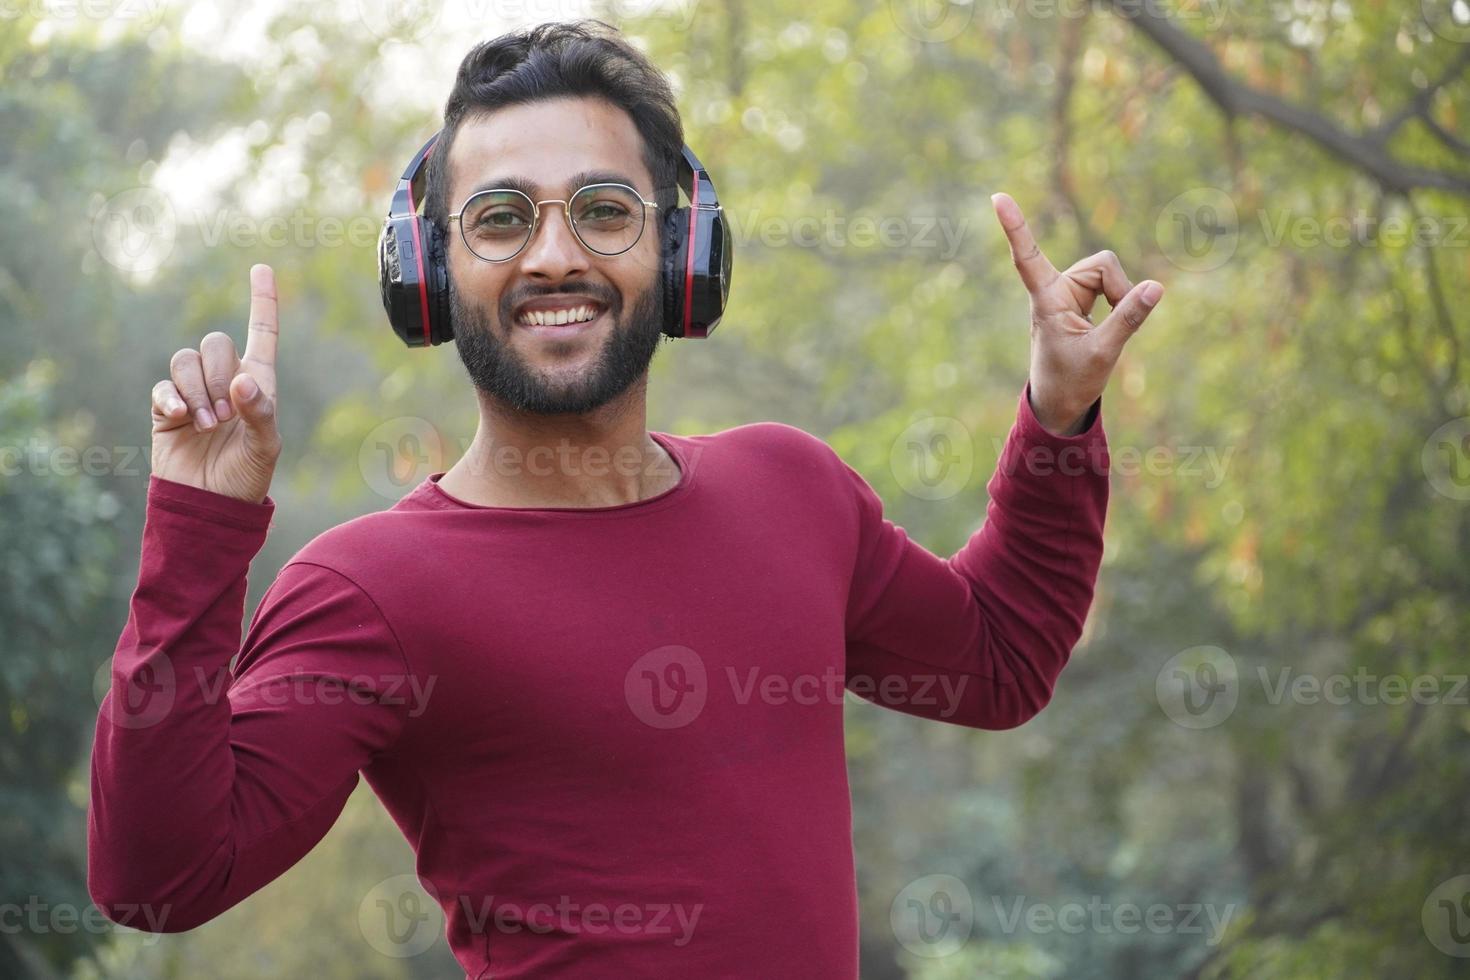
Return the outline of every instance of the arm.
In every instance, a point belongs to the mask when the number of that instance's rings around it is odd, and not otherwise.
[[[909,714],[976,728],[1004,730],[1025,723],[1045,706],[1081,632],[1091,601],[1103,550],[1103,529],[1109,489],[1107,444],[1100,417],[1100,399],[1084,417],[1085,429],[1075,436],[1057,436],[1041,425],[1029,404],[1029,384],[1019,400],[1017,417],[988,488],[987,521],[953,557],[940,559],[882,516],[882,501],[861,476],[844,463],[859,508],[859,544],[847,611],[847,688],[868,700]]]
[[[847,619],[849,689],[902,711],[980,728],[1009,728],[1024,723],[1048,703],[1056,679],[1081,635],[1101,558],[1109,463],[1100,418],[1101,395],[1123,348],[1159,302],[1164,288],[1150,279],[1134,286],[1111,251],[1098,252],[1059,272],[1038,247],[1016,202],[998,193],[991,198],[1031,304],[1029,381],[1019,403],[1017,418],[988,489],[991,496],[985,524],[959,552],[942,562],[881,518],[881,501],[853,470],[847,469],[859,500],[861,539]],[[1097,299],[1105,297],[1112,309],[1096,326],[1090,318]]]
[[[240,500],[153,476],[150,480],[138,582],[113,660],[111,685],[99,712],[91,763],[91,795],[88,808],[88,887],[93,900],[112,921],[155,932],[181,932],[208,921],[276,878],[308,852],[332,825],[358,780],[358,771],[398,738],[410,709],[400,692],[407,667],[396,639],[374,603],[348,579],[319,565],[290,562],[264,595],[241,649],[240,632],[249,563],[263,543],[275,503]],[[228,663],[241,653],[233,678]]]

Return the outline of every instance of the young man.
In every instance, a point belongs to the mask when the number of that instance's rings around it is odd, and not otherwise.
[[[153,393],[153,465],[139,579],[96,729],[89,815],[89,879],[93,900],[115,919],[137,904],[167,910],[159,931],[184,931],[214,918],[296,864],[329,830],[362,773],[416,850],[418,877],[445,910],[449,943],[469,977],[857,976],[857,904],[843,738],[843,690],[907,713],[982,729],[1014,728],[1043,708],[1083,626],[1100,561],[1108,482],[1100,396],[1123,344],[1158,299],[1157,284],[1131,285],[1110,252],[1058,273],[1036,247],[1015,202],[998,194],[994,204],[1033,302],[1031,375],[990,493],[987,523],[950,559],[935,557],[885,518],[874,490],[822,441],[792,426],[760,422],[711,435],[679,436],[645,429],[646,371],[660,335],[657,219],[623,252],[586,248],[560,204],[590,182],[625,182],[643,199],[668,207],[683,133],[666,80],[610,28],[586,24],[546,26],[479,45],[462,63],[432,165],[427,213],[446,230],[456,345],[479,397],[480,427],[466,456],[389,508],[328,530],[295,554],[268,589],[239,649],[248,565],[264,541],[275,505],[267,493],[281,443],[276,430],[277,297],[269,268],[252,268],[249,336],[242,358],[223,332],[177,353]],[[515,254],[481,255],[461,227],[479,193],[518,187],[539,212]],[[1102,294],[1115,309],[1096,327],[1086,317]]]

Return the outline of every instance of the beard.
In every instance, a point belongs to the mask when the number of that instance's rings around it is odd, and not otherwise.
[[[656,275],[624,318],[622,300],[612,289],[562,288],[556,292],[586,295],[602,302],[610,322],[606,336],[592,366],[569,384],[551,384],[493,329],[485,308],[468,304],[456,290],[451,276],[449,286],[451,324],[458,353],[476,389],[521,412],[539,415],[587,413],[602,406],[625,391],[646,372],[662,336],[663,300]],[[500,303],[498,324],[511,324],[512,305],[527,297],[507,292]]]

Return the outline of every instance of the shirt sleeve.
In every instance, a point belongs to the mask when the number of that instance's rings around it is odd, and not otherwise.
[[[358,781],[358,770],[394,744],[410,710],[408,668],[392,630],[371,598],[343,575],[319,565],[292,561],[270,585],[240,646],[248,565],[264,543],[275,502],[243,501],[150,476],[138,582],[112,661],[110,685],[101,703],[92,751],[88,816],[88,888],[95,903],[113,921],[151,932],[181,932],[210,920],[279,876],[313,848],[332,825]]]
[[[1102,558],[1109,461],[1099,398],[1090,409],[1085,430],[1074,436],[1057,436],[1041,426],[1029,404],[1029,381],[1019,400],[1017,416],[988,487],[986,521],[953,556],[943,560],[910,539],[902,528],[883,517],[881,500],[860,474],[843,462],[859,511],[859,542],[846,615],[846,687],[861,697],[901,712],[975,728],[999,730],[1020,726],[1049,702],[1054,685],[1082,632]]]

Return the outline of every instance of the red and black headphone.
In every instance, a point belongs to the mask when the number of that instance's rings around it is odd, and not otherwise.
[[[678,179],[690,204],[661,213],[660,258],[660,287],[663,291],[665,317],[661,333],[674,338],[706,338],[718,325],[728,298],[734,246],[711,178],[686,144],[682,150]],[[378,242],[379,283],[384,307],[395,333],[410,347],[432,346],[452,340],[445,241],[442,230],[418,211],[425,166],[441,133],[434,134],[415,155],[399,181]]]

